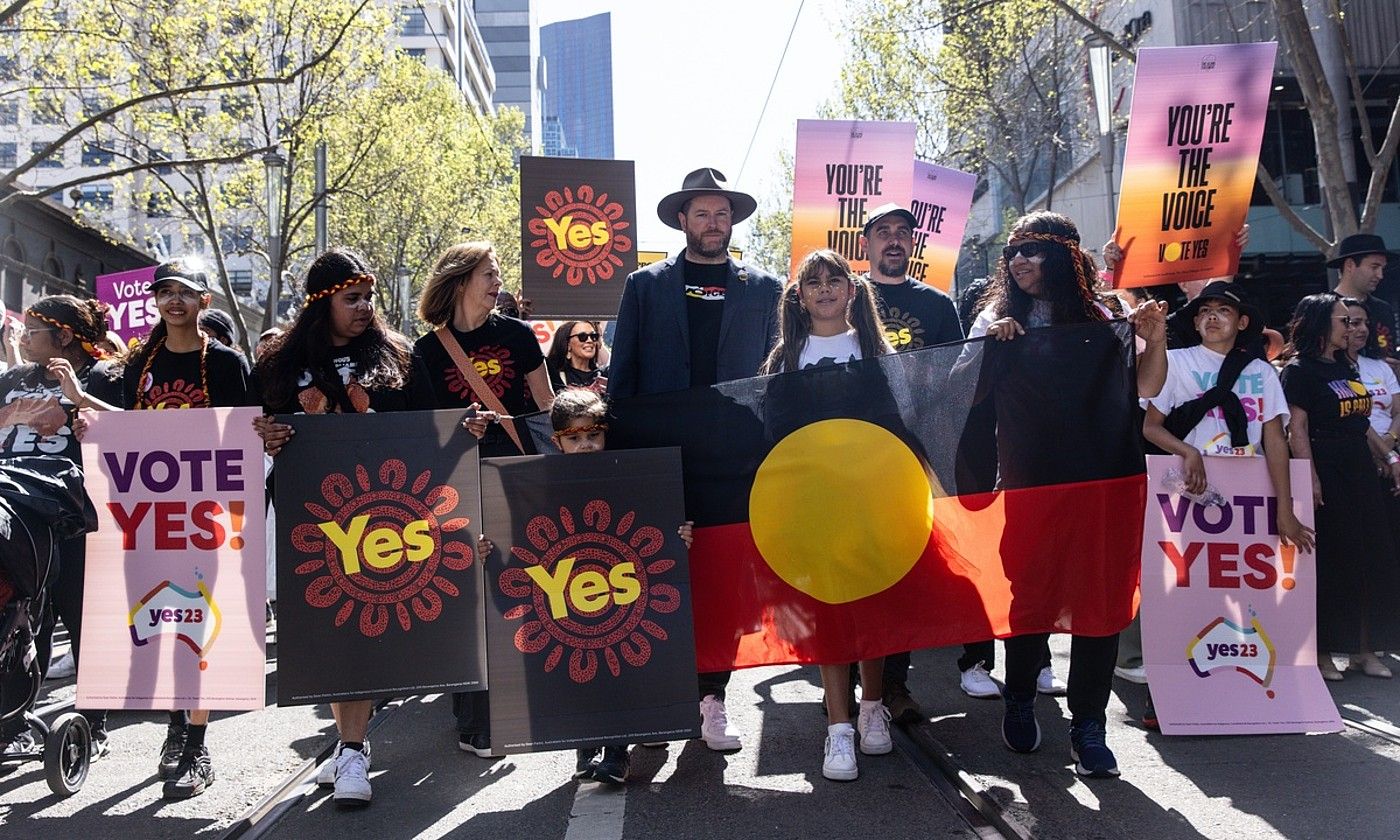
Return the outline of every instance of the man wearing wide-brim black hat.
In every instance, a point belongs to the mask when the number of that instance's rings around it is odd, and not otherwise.
[[[1339,269],[1339,280],[1335,291],[1340,295],[1360,300],[1366,308],[1374,337],[1366,354],[1386,360],[1400,372],[1400,348],[1397,343],[1400,333],[1394,308],[1375,294],[1389,259],[1397,257],[1393,252],[1388,251],[1382,238],[1371,234],[1356,234],[1345,238],[1339,243],[1336,256],[1327,262],[1327,267]]]
[[[774,275],[733,260],[727,253],[733,225],[748,218],[757,209],[753,197],[729,188],[724,175],[714,168],[701,168],[686,175],[680,189],[659,201],[658,214],[663,223],[686,234],[684,252],[636,271],[627,278],[618,313],[608,380],[609,396],[616,397],[681,390],[756,376],[761,363],[778,341],[777,313],[782,284]],[[712,750],[740,749],[740,733],[729,724],[723,698],[729,672],[698,675],[703,740]]]

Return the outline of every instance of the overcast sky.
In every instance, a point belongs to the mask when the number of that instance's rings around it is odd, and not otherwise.
[[[684,243],[680,234],[662,225],[654,211],[659,199],[678,188],[686,172],[704,166],[717,167],[733,182],[740,177],[741,166],[799,4],[798,0],[701,0],[697,2],[642,0],[535,0],[540,25],[610,11],[612,18],[615,157],[636,161],[641,249],[675,251]],[[795,32],[739,186],[761,202],[776,188],[778,152],[794,148],[796,119],[816,117],[819,104],[835,97],[840,68],[845,58],[844,40],[837,38],[839,0],[806,0]],[[742,248],[747,225],[739,226],[733,242]]]

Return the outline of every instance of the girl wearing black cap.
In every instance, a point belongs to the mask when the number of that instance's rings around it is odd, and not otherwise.
[[[1389,673],[1373,651],[1400,647],[1400,624],[1393,609],[1400,582],[1390,528],[1385,526],[1389,511],[1381,488],[1374,480],[1373,454],[1368,444],[1372,398],[1346,354],[1353,326],[1352,301],[1327,292],[1302,298],[1291,319],[1282,380],[1291,415],[1289,441],[1294,457],[1311,459],[1317,536],[1317,603],[1318,665],[1324,679],[1335,682],[1344,678],[1330,656],[1333,651],[1349,653],[1369,676],[1388,677]],[[1391,454],[1384,459],[1392,493],[1400,493],[1400,455]]]
[[[114,407],[100,397],[119,401],[116,388],[106,372],[105,353],[95,346],[106,333],[106,306],[98,301],[82,300],[66,294],[43,297],[26,310],[18,341],[25,362],[0,374],[0,404],[8,405],[20,399],[56,399],[69,414],[69,422],[47,436],[26,425],[7,426],[0,437],[0,457],[38,455],[62,458],[82,466],[82,459],[72,423],[79,408],[110,410]],[[58,543],[58,573],[51,593],[56,614],[68,628],[73,658],[79,658],[82,632],[82,596],[85,574],[86,536],[79,536]],[[19,750],[33,747],[25,721],[17,716],[0,729],[0,744],[8,743]],[[108,750],[105,711],[85,711],[92,731],[92,756],[104,756]],[[54,625],[52,617],[44,624],[37,639],[42,668],[47,669]],[[0,693],[22,693],[27,686],[6,687]],[[28,679],[22,668],[12,675]]]
[[[244,406],[257,404],[250,388],[247,365],[241,355],[209,338],[199,327],[199,314],[211,303],[206,277],[201,267],[191,261],[177,260],[159,264],[150,287],[160,318],[150,334],[127,355],[122,380],[123,405],[128,410],[175,409]],[[205,739],[209,716],[208,710],[170,711],[170,722],[158,765],[159,778],[164,779],[163,796],[172,800],[200,795],[215,777]]]
[[[268,414],[306,413],[311,414],[377,412],[403,410],[432,410],[436,405],[426,371],[405,337],[388,327],[374,305],[375,276],[362,256],[351,249],[337,247],[322,253],[307,270],[305,304],[288,330],[275,338],[260,360],[254,373]],[[323,767],[317,783],[334,787],[333,800],[340,806],[368,805],[372,798],[368,775],[370,756],[366,736],[372,705],[371,700],[331,703],[341,742],[333,758]],[[276,455],[290,440],[291,428],[262,416],[256,424],[269,454]],[[479,437],[487,423],[482,416],[473,430]]]

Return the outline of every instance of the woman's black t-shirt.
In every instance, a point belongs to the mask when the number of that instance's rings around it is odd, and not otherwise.
[[[123,408],[130,410],[139,407],[145,409],[167,409],[258,405],[258,400],[250,387],[248,366],[242,355],[213,341],[208,341],[206,349],[179,353],[173,352],[163,346],[158,349],[143,382],[142,367],[133,361],[127,364],[123,377]],[[203,375],[201,369],[201,353],[207,353]],[[205,373],[209,395],[205,394]]]
[[[535,412],[537,408],[525,378],[545,362],[538,341],[530,327],[523,322],[493,312],[482,326],[467,333],[449,327],[450,332],[482,378],[510,415],[518,416]],[[476,402],[487,408],[484,402],[478,399],[435,333],[430,331],[415,342],[415,349],[425,365],[438,408],[466,407]],[[519,454],[517,450],[500,424],[491,424],[480,444],[484,455]]]
[[[1364,438],[1369,425],[1372,398],[1349,360],[1332,361],[1320,358],[1296,358],[1283,368],[1281,379],[1288,404],[1307,411],[1309,437],[1313,440],[1333,440],[1347,438]]]
[[[349,352],[330,360],[329,367],[334,369],[344,387],[342,395],[327,394],[316,384],[310,370],[304,370],[298,378],[296,391],[291,399],[275,405],[264,402],[265,409],[272,414],[304,413],[309,414],[348,413],[343,401],[349,399],[349,410],[356,413],[422,410],[436,409],[436,400],[429,384],[429,377],[417,353],[412,356],[407,380],[403,387],[366,389],[358,383],[355,361]],[[328,369],[324,376],[331,375]]]

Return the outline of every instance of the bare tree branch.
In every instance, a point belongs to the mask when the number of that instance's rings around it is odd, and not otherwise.
[[[1279,190],[1274,178],[1262,162],[1258,166],[1256,174],[1257,180],[1284,219],[1297,231],[1311,242],[1324,254],[1329,252],[1333,244],[1298,215],[1289,204],[1286,198]]]

